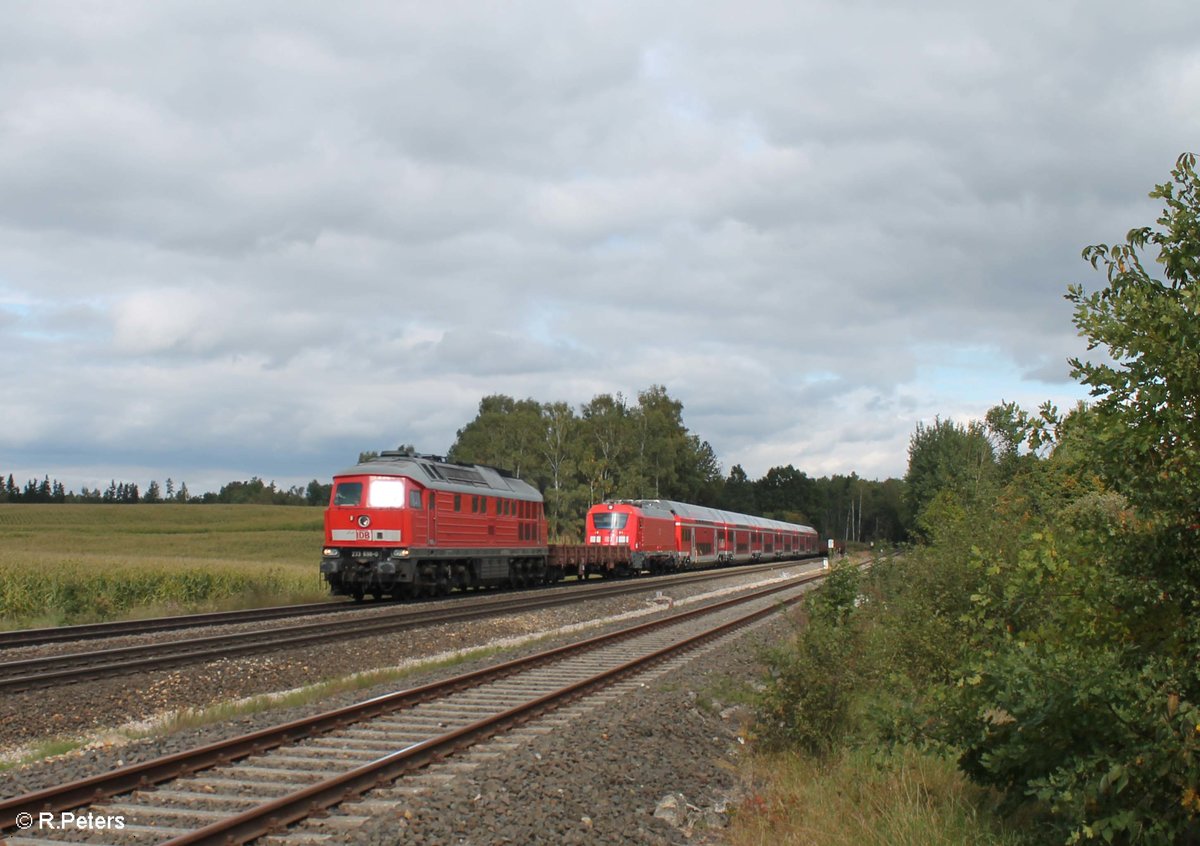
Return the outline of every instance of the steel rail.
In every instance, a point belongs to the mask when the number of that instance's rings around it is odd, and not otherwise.
[[[201,613],[137,620],[115,621],[44,628],[0,631],[0,649],[14,648],[170,631],[180,629],[252,622],[297,616],[338,612],[360,607],[341,600],[326,600],[316,603]]]
[[[319,622],[291,625],[267,631],[244,632],[26,659],[0,663],[0,691],[17,692],[135,672],[175,667],[180,665],[350,638],[372,636],[410,628],[548,608],[598,598],[610,598],[653,589],[655,585],[639,580],[584,588],[561,594],[536,597],[520,596],[471,603],[463,607],[428,609],[398,606],[396,613],[346,621]],[[676,578],[664,585],[680,585],[711,580],[742,572],[752,572],[779,567],[779,562],[752,568],[709,570]]]
[[[585,651],[800,586],[825,577],[822,570],[741,595],[551,649],[417,687],[379,696],[365,701],[155,759],[129,765],[97,775],[0,801],[0,834],[14,826],[18,814],[66,811],[116,795],[233,762],[292,742],[387,714],[485,681],[499,678],[569,655]]]

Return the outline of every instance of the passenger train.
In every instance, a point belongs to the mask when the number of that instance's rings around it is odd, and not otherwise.
[[[390,450],[335,475],[329,504],[324,517],[325,542],[320,569],[332,592],[356,599],[444,595],[454,589],[548,584],[572,575],[581,578],[660,572],[808,556],[819,553],[818,534],[810,527],[661,499],[607,501],[592,506],[587,513],[583,544],[549,544],[543,498],[535,488],[506,471],[487,466],[452,463],[440,458]]]

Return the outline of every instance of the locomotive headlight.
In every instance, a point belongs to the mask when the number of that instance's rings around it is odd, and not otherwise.
[[[357,522],[360,527],[365,528],[369,527],[371,523],[371,519],[369,515],[361,515],[357,518]]]
[[[322,551],[322,555],[325,557],[339,557],[339,550],[336,548],[324,548]]]

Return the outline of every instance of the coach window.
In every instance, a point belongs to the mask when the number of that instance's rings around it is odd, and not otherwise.
[[[337,484],[333,499],[333,506],[350,506],[355,507],[360,505],[362,500],[363,484],[360,482],[342,482]]]

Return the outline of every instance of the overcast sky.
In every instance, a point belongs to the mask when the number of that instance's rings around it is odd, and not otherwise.
[[[752,477],[788,462],[814,476],[854,471],[871,479],[904,475],[908,439],[918,421],[979,418],[1000,400],[1069,406],[1087,394],[1070,380],[1067,357],[1085,353],[1062,296],[1068,283],[1103,284],[1079,251],[1155,221],[1160,207],[1145,195],[1200,138],[1200,3],[1182,2],[812,2],[542,3],[57,2],[6,4],[0,44],[0,474],[58,478],[71,488],[174,478],[196,492],[255,475],[285,486],[329,477],[367,450],[407,444],[442,453],[490,392],[579,405],[602,391],[635,395],[655,383],[683,402],[685,425],[712,444],[726,471],[739,462]]]

